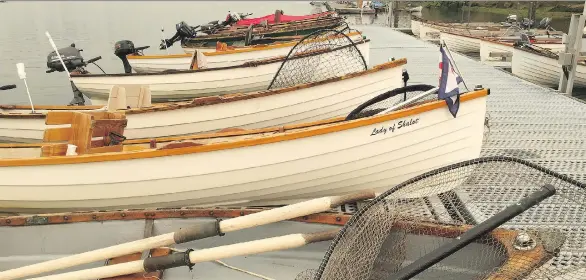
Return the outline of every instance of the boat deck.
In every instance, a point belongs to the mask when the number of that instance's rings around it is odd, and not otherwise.
[[[477,83],[492,91],[488,99],[489,128],[485,130],[485,140],[481,156],[510,156],[527,160],[586,183],[586,104],[582,101],[520,79],[502,70],[481,63],[463,55],[451,52],[467,86],[471,91]],[[406,57],[408,62],[406,67],[410,76],[409,84],[426,83],[437,86],[439,77],[439,47],[433,44],[383,26],[363,25],[359,27],[367,38],[376,38],[371,45],[370,65],[375,65],[388,60],[390,57],[399,58]],[[586,235],[581,234],[586,230],[586,221],[583,214],[583,209],[568,209],[568,216],[558,218],[565,221],[559,224],[559,228],[564,230],[573,246],[564,248],[559,257],[553,259],[550,264],[564,266],[586,262]],[[483,197],[477,201],[488,201],[493,210],[502,209],[507,206],[501,199],[502,194],[481,187],[476,190],[474,195]],[[538,226],[546,223],[551,224],[552,215],[560,215],[553,211],[542,215],[532,215],[529,225]],[[563,202],[549,201],[556,206],[561,206]],[[522,226],[527,224],[519,224],[507,223],[512,227]],[[488,205],[474,205],[486,210]],[[512,188],[511,195],[516,196]]]

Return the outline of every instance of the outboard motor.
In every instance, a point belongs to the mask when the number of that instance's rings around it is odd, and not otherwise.
[[[58,50],[69,73],[70,72],[79,67],[85,66],[84,60],[81,54],[82,50],[78,50],[73,42],[69,47],[63,48]],[[60,60],[55,50],[48,55],[47,60],[47,66],[50,70],[48,71],[54,72],[52,71],[64,72],[65,70],[62,65]]]
[[[543,18],[540,22],[538,26],[540,28],[545,29],[549,28],[550,24],[552,20],[552,19],[548,17],[544,17],[546,18]]]
[[[517,21],[517,15],[509,14],[506,19],[507,22],[509,23],[513,23]]]
[[[133,42],[129,40],[122,40],[115,43],[114,53],[117,57],[121,59],[123,63],[125,73],[131,73],[132,69],[130,65],[126,56],[130,54],[132,54],[136,52]]]
[[[68,72],[78,74],[85,74],[90,73],[85,68],[88,64],[93,63],[101,69],[95,62],[101,59],[101,56],[96,57],[85,61],[81,54],[82,49],[77,49],[73,42],[69,47],[58,49],[58,51],[65,65],[66,69],[64,69],[59,57],[55,51],[51,52],[47,57],[47,67],[50,69],[46,71],[46,73],[59,72],[63,72],[67,70]],[[82,93],[75,85],[72,80],[70,81],[74,96],[73,100],[68,105],[84,105],[85,101]]]
[[[534,21],[527,18],[524,18],[522,22],[520,24],[522,28],[526,28],[528,29],[532,27],[534,23]]]
[[[175,42],[180,40],[183,41],[183,40],[196,37],[197,33],[196,29],[201,26],[199,26],[193,27],[189,26],[186,22],[182,21],[180,23],[176,24],[176,29],[177,31],[175,35],[169,39],[165,39],[160,45],[161,50],[172,46]]]
[[[8,90],[16,88],[16,85],[13,84],[11,85],[0,86],[0,90]]]

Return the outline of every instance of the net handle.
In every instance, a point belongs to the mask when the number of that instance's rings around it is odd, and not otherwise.
[[[402,269],[386,280],[400,280],[409,279],[413,277],[451,255],[480,237],[488,233],[532,207],[549,197],[553,196],[556,192],[555,187],[549,184],[545,184],[541,189],[534,192],[528,196],[522,199],[517,203],[509,206],[492,217],[460,235],[454,241],[447,243],[413,262]]]
[[[440,88],[436,87],[432,89],[422,93],[405,101],[400,103],[385,110],[375,115],[379,115],[386,114],[401,108],[402,107],[411,104],[424,98],[432,94],[435,94],[439,89]]]

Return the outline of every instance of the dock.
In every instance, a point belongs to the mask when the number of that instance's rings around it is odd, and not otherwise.
[[[489,121],[481,156],[510,156],[528,160],[552,170],[569,176],[579,181],[586,182],[586,102],[561,94],[552,89],[543,87],[520,79],[505,71],[483,64],[466,56],[451,52],[466,84],[471,91],[477,84],[490,89],[487,108]],[[360,28],[368,38],[377,38],[371,42],[371,65],[375,65],[386,61],[390,58],[408,58],[406,68],[410,76],[409,84],[423,83],[437,85],[439,76],[439,47],[432,43],[426,42],[387,27],[361,24]]]
[[[464,81],[471,91],[477,84],[490,89],[487,107],[489,121],[485,133],[481,156],[508,156],[524,159],[582,182],[586,182],[586,104],[581,100],[561,94],[553,89],[543,87],[523,80],[505,71],[481,63],[463,55],[451,52]],[[370,66],[385,62],[390,58],[407,58],[407,68],[410,78],[408,84],[424,83],[438,86],[439,73],[439,47],[432,43],[423,41],[404,33],[383,26],[361,25],[358,27],[369,38],[377,38],[371,42]],[[585,242],[582,232],[586,231],[586,217],[582,209],[567,209],[568,216],[558,225],[574,244]],[[586,261],[586,255],[581,246],[577,246],[581,248],[563,248],[560,256],[552,259],[548,264],[563,266]],[[483,187],[473,193],[489,202],[494,207],[474,202],[475,206],[490,214],[496,214],[495,205],[506,207],[505,203],[499,203],[503,194]],[[556,212],[554,208],[563,207],[563,201],[551,201],[553,209],[551,213],[543,213],[532,216],[530,223],[534,225],[550,222]],[[514,190],[507,190],[507,195],[517,196]],[[515,223],[507,223],[508,226],[515,227]]]

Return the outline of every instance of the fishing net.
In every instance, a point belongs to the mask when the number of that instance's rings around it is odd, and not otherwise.
[[[412,85],[391,90],[375,97],[365,102],[347,115],[346,120],[351,120],[368,117],[378,114],[390,109],[395,110],[403,109],[410,106],[413,106],[431,101],[437,100],[437,91],[431,93],[430,91],[435,88],[434,86],[422,84]],[[427,91],[429,94],[424,95]]]
[[[315,32],[303,38],[291,49],[275,75],[268,88],[269,90],[273,89],[289,87],[309,83],[326,80],[331,78],[338,77],[351,73],[363,71],[367,69],[367,63],[357,45],[365,45],[364,39],[360,39],[355,42],[348,35],[337,30],[329,29],[324,29]]]
[[[496,279],[586,279],[586,265],[584,252],[586,248],[586,194],[584,184],[526,161],[507,157],[489,157],[463,162],[433,170],[399,184],[379,196],[360,209],[347,223],[333,241],[318,269],[305,271],[296,276],[298,280],[315,279]],[[534,199],[534,203],[528,203],[529,196]],[[541,199],[535,199],[535,194],[541,194]],[[459,243],[469,239],[470,243]]]

